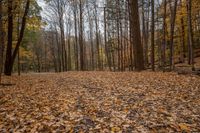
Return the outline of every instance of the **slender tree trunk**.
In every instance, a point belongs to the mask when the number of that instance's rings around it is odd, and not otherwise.
[[[90,37],[88,37],[90,41],[90,46],[91,44],[90,49],[90,57],[91,55],[90,62],[90,69],[93,70],[94,70],[94,50],[93,35],[93,22],[90,12],[90,10],[87,3],[87,14],[89,18],[89,35],[88,36]]]
[[[55,32],[55,36],[57,47],[57,53],[58,67],[58,71],[61,72],[62,70],[62,63],[61,58],[62,54],[60,54],[62,50],[61,51],[61,46],[59,42],[58,32],[56,27],[54,24]]]
[[[100,50],[99,34],[98,31],[99,33],[99,27],[97,17],[98,13],[97,15],[97,11],[96,2],[94,6],[95,12],[95,20],[96,34],[96,38],[97,52],[97,62],[98,70],[102,70],[101,63]]]
[[[152,11],[151,12],[152,16],[151,29],[151,60],[152,70],[155,71],[155,40],[154,42],[155,32],[154,34],[155,30],[155,25],[154,10],[154,3],[155,5],[154,0],[151,0],[151,7]]]
[[[92,69],[93,71],[95,67],[94,62],[94,49],[93,36],[93,31],[92,20],[90,20],[90,37],[91,51],[91,61]]]
[[[191,14],[192,10],[191,12],[192,8],[191,10],[192,5],[191,0],[187,0],[187,13],[188,19],[187,17],[188,21],[188,39],[189,45],[188,43],[189,49],[189,64],[193,65],[192,66],[192,70],[195,70],[194,63],[194,53],[193,38],[193,34],[192,19],[192,15]]]
[[[57,65],[58,67],[55,53],[55,45],[54,41],[55,43],[54,38],[54,34],[52,31],[50,38],[51,36],[51,50],[53,57],[54,68],[55,72],[59,72],[58,71]]]
[[[67,55],[65,45],[65,37],[64,26],[64,22],[63,18],[64,14],[64,11],[63,6],[65,6],[61,4],[63,4],[61,0],[57,0],[57,10],[59,19],[58,21],[59,23],[60,33],[61,49],[61,57],[62,71],[67,71],[68,67],[67,69]]]
[[[20,46],[17,54],[18,58],[17,56],[18,60],[17,58],[18,70],[18,76],[22,75],[21,74],[21,70],[20,61]],[[20,19],[18,16],[17,21],[17,38],[19,38],[20,31],[19,27],[20,29]],[[20,11],[17,13],[20,14]]]
[[[164,0],[164,7],[163,22],[163,37],[162,52],[162,63],[163,71],[165,71],[166,61],[166,37],[167,25],[166,21],[167,13],[167,2],[168,1]]]
[[[124,70],[125,72],[128,65],[128,60],[129,60],[127,55],[128,55],[129,50],[128,45],[129,36],[128,38],[129,34],[128,29],[128,1],[125,5],[125,22],[124,27],[125,25],[124,30],[125,30],[124,33],[124,37],[125,35],[124,40]]]
[[[79,58],[78,53],[78,41],[77,28],[77,12],[75,8],[74,10],[74,23],[75,37],[75,50],[74,48],[75,54],[75,70],[79,70],[79,65],[78,56]]]
[[[118,71],[122,70],[121,69],[120,66],[121,68],[120,64],[121,62],[121,58],[120,51],[121,51],[120,46],[120,21],[119,23],[120,19],[120,7],[119,3],[120,5],[119,0],[117,0],[117,8],[116,6],[117,12],[116,24],[117,26],[117,49],[118,63]]]
[[[124,47],[125,43],[124,45],[123,40],[125,37],[125,35],[123,33],[123,26],[125,25],[122,24],[122,20],[120,20],[120,36],[121,36],[120,40],[120,44],[121,54],[120,52],[121,56],[121,64],[120,62],[121,66],[121,71],[125,70],[124,69]]]
[[[150,20],[149,22],[150,18],[149,20],[150,16],[150,7],[151,1],[148,2],[147,16],[146,29],[146,40],[145,38],[146,44],[146,52],[145,50],[146,54],[146,58],[145,56],[146,60],[147,68],[149,65],[149,54],[148,56],[149,50],[149,43],[148,45],[149,41],[149,30],[150,22],[149,24]]]
[[[66,54],[65,41],[64,28],[62,22],[60,22],[60,32],[61,40],[61,44],[62,50],[61,48],[62,54],[62,71],[66,71],[67,69],[67,67],[66,62],[67,64],[66,58],[67,60]]]
[[[170,70],[173,70],[175,66],[173,65],[175,65],[174,62],[174,34],[175,22],[176,18],[177,4],[178,0],[175,0],[174,3],[174,7],[172,11],[171,12],[171,20],[170,35]]]
[[[134,62],[133,59],[134,61],[133,54],[133,47],[132,43],[133,45],[132,31],[132,26],[133,22],[132,21],[131,8],[130,3],[131,5],[131,0],[128,0],[128,3],[129,7],[128,5],[129,17],[129,31],[130,45],[130,63],[129,68],[132,72],[133,70],[133,65],[134,67],[133,62]]]
[[[3,68],[3,60],[4,46],[4,37],[3,22],[3,15],[2,17],[3,12],[2,1],[0,1],[0,85],[1,83],[1,76]]]
[[[148,63],[147,64],[148,60],[148,51],[147,44],[148,46],[147,42],[148,43],[147,37],[147,33],[145,32],[147,32],[146,28],[145,13],[144,4],[145,6],[144,0],[142,0],[142,37],[143,41],[141,42],[143,42],[144,50],[144,60],[146,67]]]
[[[111,64],[111,60],[110,57],[111,59],[110,54],[108,49],[107,38],[107,27],[106,14],[106,7],[104,7],[104,36],[105,50],[106,55],[107,63],[108,66],[110,71],[112,71]]]
[[[185,28],[184,21],[184,17],[182,15],[184,14],[181,14],[182,18],[181,16],[181,50],[180,55],[181,53],[180,57],[181,55],[181,62],[184,63],[185,61],[185,56],[186,58],[185,52],[186,54],[185,41]],[[181,9],[182,7],[183,9],[182,3],[183,5],[182,0],[180,2]]]
[[[20,57],[20,48],[19,48],[17,56],[18,56],[17,59],[18,57],[17,61],[18,67],[18,76],[22,75],[21,74],[21,70]]]
[[[38,71],[40,74],[41,70],[41,66],[40,59],[39,55],[35,55],[37,56],[37,61]]]
[[[185,52],[186,54],[185,40],[185,31],[184,20],[185,19],[181,18],[181,50],[182,48],[181,53],[181,61],[182,63],[185,62],[185,56],[186,58]]]
[[[48,43],[44,42],[44,68],[45,70],[43,71],[47,72],[47,44]],[[47,38],[46,37],[46,39],[47,39]]]
[[[70,27],[71,29],[71,24],[69,24],[68,27],[68,70],[71,71],[72,67],[72,66],[71,59],[72,61],[71,56],[71,31]],[[72,20],[68,20],[70,21]],[[72,22],[68,22],[70,23]]]
[[[80,0],[79,6],[80,14],[80,25],[79,38],[80,52],[80,68],[83,72],[85,69],[85,64],[84,55],[84,51],[83,36],[83,11],[82,7],[83,9],[82,4],[82,0]]]

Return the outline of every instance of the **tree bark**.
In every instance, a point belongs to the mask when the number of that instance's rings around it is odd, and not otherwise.
[[[79,68],[79,61],[78,56],[79,58],[78,51],[78,41],[77,28],[77,7],[74,7],[74,27],[75,35],[75,39],[74,43],[75,41],[75,46],[74,50],[75,54],[75,70],[77,70],[78,72]]]
[[[141,41],[140,26],[139,17],[138,4],[138,0],[132,0],[130,1],[131,5],[130,3],[131,9],[131,21],[132,19],[131,23],[132,29],[133,43],[134,51],[135,67],[136,71],[141,71],[145,69],[144,66],[144,64],[143,49]]]
[[[173,70],[175,66],[173,65],[175,65],[174,62],[174,31],[176,18],[177,4],[178,0],[175,0],[174,3],[174,7],[172,11],[171,12],[171,19],[170,34],[170,70]]]
[[[162,63],[163,71],[165,71],[166,61],[166,39],[167,25],[166,21],[167,13],[167,2],[168,1],[164,0],[164,7],[163,22],[163,34],[162,49]]]
[[[187,20],[188,24],[188,41],[189,45],[188,43],[189,49],[189,64],[192,65],[192,70],[195,70],[194,63],[194,53],[193,38],[193,33],[192,20],[192,16],[191,12],[192,8],[191,10],[192,5],[191,0],[187,0],[187,13],[188,19],[187,17],[188,21]]]
[[[96,2],[94,3],[95,15],[94,13],[95,17],[95,21],[96,35],[96,39],[97,53],[97,62],[98,70],[102,70],[101,64],[100,49],[99,34],[99,27],[97,17],[97,7]]]
[[[11,63],[12,65],[12,48],[13,32],[13,12],[12,14],[13,8],[13,2],[12,0],[8,0],[8,25],[7,29],[8,27],[7,32],[7,42],[6,57],[4,69],[4,74],[10,76],[11,76],[12,68]]]
[[[80,13],[79,11],[80,15],[80,25],[79,38],[80,52],[80,70],[84,71],[85,69],[85,64],[84,55],[84,51],[83,36],[83,11],[82,7],[83,9],[82,4],[82,0],[80,0],[79,7]]]
[[[155,45],[154,47],[155,43],[154,45],[155,41],[154,43],[155,32],[154,34],[155,30],[155,24],[154,20],[155,22],[154,13],[154,0],[151,0],[151,7],[152,11],[151,12],[152,16],[151,29],[151,60],[152,70],[155,71]]]
[[[1,76],[3,68],[3,60],[4,46],[4,37],[3,22],[3,15],[2,17],[3,12],[3,8],[2,1],[0,1],[0,85],[1,83]]]

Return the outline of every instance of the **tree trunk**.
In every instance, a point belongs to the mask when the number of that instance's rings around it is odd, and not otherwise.
[[[140,26],[139,17],[138,4],[138,0],[134,0],[130,1],[131,5],[130,3],[131,9],[131,18],[132,22],[131,20],[132,31],[133,41],[134,51],[135,67],[136,71],[139,71],[144,70],[144,65],[143,48],[141,42]]]
[[[181,53],[180,57],[181,55],[181,62],[184,63],[185,61],[185,56],[186,58],[185,52],[186,54],[185,41],[185,28],[184,21],[184,17],[182,15],[184,14],[181,14],[182,18],[181,16],[181,50],[180,55]],[[181,9],[182,7],[182,3],[183,5],[182,0],[180,1]]]
[[[77,70],[79,70],[79,66],[78,53],[78,41],[77,28],[77,7],[75,7],[74,12],[74,24],[75,38],[75,50],[74,48],[75,56],[75,70],[79,71]]]
[[[163,22],[163,34],[162,49],[162,63],[163,71],[165,71],[166,61],[166,39],[167,25],[166,21],[167,13],[167,2],[168,1],[164,0],[164,7]]]
[[[93,22],[91,17],[90,10],[87,4],[87,13],[89,17],[89,37],[88,37],[90,40],[90,46],[91,44],[90,50],[91,56],[90,60],[91,70],[94,70],[95,69],[94,64],[94,50],[93,35]]]
[[[72,66],[71,59],[72,61],[71,56],[71,28],[70,30],[71,26],[71,22],[69,21],[71,21],[69,18],[68,31],[68,70],[71,71],[72,67]]]
[[[12,6],[12,0],[9,0],[8,3],[8,37],[7,50],[6,57],[5,68],[5,72],[4,70],[5,75],[11,76],[12,70],[14,63],[15,60],[19,49],[19,47],[22,41],[24,34],[24,32],[26,24],[26,18],[28,14],[30,4],[30,0],[27,0],[25,9],[24,14],[22,18],[22,23],[19,36],[16,46],[12,55],[12,41],[13,25],[13,20],[12,9],[13,11]]]
[[[95,14],[95,22],[96,34],[96,38],[97,52],[97,62],[98,70],[102,70],[101,63],[100,50],[99,34],[99,27],[97,17],[97,11],[96,2],[94,3],[95,5],[94,4]]]
[[[109,51],[107,41],[107,27],[106,14],[106,7],[104,7],[104,36],[105,50],[107,61],[108,66],[110,71],[112,71],[111,64],[111,60]]]
[[[80,13],[79,11],[80,15],[80,27],[79,38],[80,52],[80,70],[84,71],[85,69],[85,64],[84,55],[84,51],[83,36],[83,13],[82,4],[82,0],[80,0],[79,7]]]
[[[175,65],[174,62],[174,34],[175,22],[176,18],[177,4],[178,0],[175,0],[174,3],[174,7],[172,11],[171,12],[171,19],[170,34],[170,70],[173,70],[175,66],[173,65]]]
[[[191,0],[187,0],[187,9],[188,23],[188,39],[189,45],[188,43],[189,49],[189,64],[192,65],[192,70],[195,70],[194,63],[194,53],[193,38],[193,33],[192,20],[191,9],[192,11],[191,7],[192,5]]]
[[[3,68],[3,60],[4,46],[4,37],[3,22],[3,15],[2,17],[3,12],[2,5],[2,1],[0,1],[0,85],[1,83],[1,76]]]
[[[59,42],[58,32],[56,26],[57,25],[54,25],[55,31],[55,35],[57,47],[57,53],[58,67],[58,71],[61,72],[62,70],[62,63],[61,58],[62,54],[60,54],[61,52],[61,46]]]
[[[13,2],[12,0],[8,0],[8,23],[7,38],[7,42],[6,57],[4,69],[4,74],[8,76],[11,76],[12,68],[12,48],[13,32],[13,16],[12,12],[13,8]]]
[[[155,5],[154,0],[151,0],[151,5],[152,11],[151,12],[152,16],[151,29],[151,60],[152,70],[155,71],[155,48],[154,44],[155,46],[154,42],[155,44],[154,40],[155,32],[154,34],[155,28],[155,24],[154,20],[155,22],[154,15],[154,3]]]

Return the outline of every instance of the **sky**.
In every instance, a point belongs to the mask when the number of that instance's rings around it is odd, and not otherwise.
[[[43,10],[41,13],[42,16],[44,16],[44,12],[43,12],[45,8],[45,4],[44,0],[37,0],[37,1],[39,5]]]
[[[45,2],[42,0],[37,0],[38,4],[42,7],[46,6],[45,5]]]

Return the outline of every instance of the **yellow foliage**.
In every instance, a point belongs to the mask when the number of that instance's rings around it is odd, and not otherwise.
[[[190,131],[190,127],[186,124],[185,123],[181,123],[180,125],[179,123],[179,126],[182,131],[189,132]]]
[[[25,50],[23,47],[20,47],[20,58],[31,58],[33,55],[34,54],[30,51]]]
[[[121,130],[120,127],[113,127],[111,128],[111,132],[115,133],[113,132],[119,132]]]

